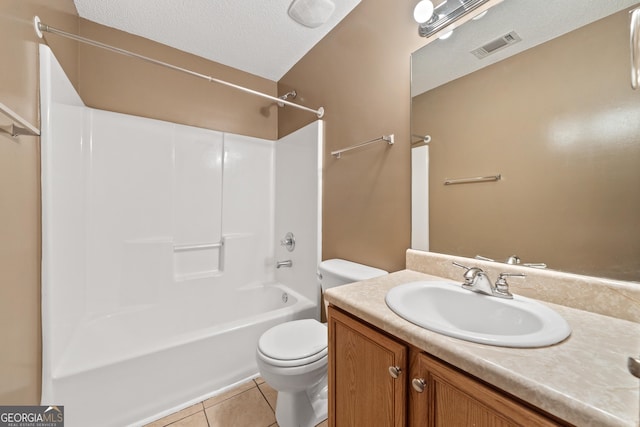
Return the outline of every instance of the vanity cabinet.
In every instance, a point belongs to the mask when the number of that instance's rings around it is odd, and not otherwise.
[[[422,352],[414,351],[411,355],[409,406],[409,426],[428,426],[441,427],[458,426],[497,427],[518,426],[545,427],[565,425],[559,423],[515,400],[506,394],[495,389],[466,374],[461,372]]]
[[[328,378],[329,392],[329,425],[336,427],[404,427],[406,423],[406,385],[408,350],[406,345],[371,328],[330,306],[328,316],[329,340]]]
[[[422,351],[388,335],[331,306],[329,310],[329,427],[385,426],[434,427],[448,427],[567,426],[475,378],[454,368]]]

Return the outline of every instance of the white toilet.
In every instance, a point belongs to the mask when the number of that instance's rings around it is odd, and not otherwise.
[[[276,410],[276,418],[280,427],[312,427],[327,418],[327,346],[328,338],[326,325],[312,319],[304,319],[282,323],[268,330],[260,337],[256,354],[257,364],[261,375],[268,385],[278,391]],[[322,291],[332,287],[389,274],[386,271],[340,259],[331,259],[320,263],[318,270]]]

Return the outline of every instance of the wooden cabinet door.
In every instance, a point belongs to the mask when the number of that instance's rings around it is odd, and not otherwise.
[[[330,427],[405,427],[406,418],[407,346],[398,342],[329,306],[329,422]],[[394,378],[389,370],[394,367],[398,369],[398,378]]]
[[[525,405],[463,373],[462,373],[423,353],[411,353],[411,365],[409,407],[409,425],[417,427],[431,426],[436,427],[465,427],[472,426],[479,427],[536,426],[557,426],[561,425]],[[423,380],[425,385],[423,393],[415,390],[412,384],[414,380]],[[420,388],[421,383],[417,381],[416,387]]]

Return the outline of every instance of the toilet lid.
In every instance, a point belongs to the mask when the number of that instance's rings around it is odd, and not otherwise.
[[[272,328],[267,331],[260,337],[258,345],[259,350],[265,355],[273,359],[282,360],[295,360],[307,358],[326,349],[328,340],[327,335],[327,326],[313,319],[304,319],[282,323]]]

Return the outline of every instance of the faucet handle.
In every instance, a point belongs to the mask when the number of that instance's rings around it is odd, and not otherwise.
[[[292,252],[295,248],[295,238],[292,232],[287,232],[285,236],[285,238],[280,241],[280,245],[285,247],[289,252]]]
[[[468,271],[469,270],[472,268],[456,262],[454,260],[452,263],[453,265],[464,269]]]
[[[543,269],[547,268],[547,264],[545,263],[526,263],[522,264],[522,265],[527,267]]]
[[[512,299],[514,297],[509,290],[509,285],[507,282],[506,277],[526,277],[525,273],[500,273],[494,287],[494,295],[504,298]]]

